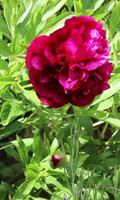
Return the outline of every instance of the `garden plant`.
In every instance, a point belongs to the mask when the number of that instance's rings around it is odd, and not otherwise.
[[[120,0],[0,0],[0,200],[120,200]]]

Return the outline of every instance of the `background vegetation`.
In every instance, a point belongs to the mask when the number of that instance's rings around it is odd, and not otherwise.
[[[57,200],[120,200],[120,105],[120,0],[0,0],[0,200],[42,200],[46,199]],[[91,15],[98,20],[102,21],[107,32],[107,36],[110,42],[111,50],[111,61],[114,65],[114,70],[111,76],[110,84],[111,88],[106,91],[95,99],[91,105],[81,108],[70,105],[66,105],[59,109],[50,109],[42,105],[39,101],[29,81],[28,74],[25,65],[25,58],[26,50],[29,44],[37,35],[44,34],[49,34],[63,25],[65,20],[75,15]],[[65,163],[55,169],[51,162],[51,155],[65,156]]]

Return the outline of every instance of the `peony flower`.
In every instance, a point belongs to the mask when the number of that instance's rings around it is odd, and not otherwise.
[[[96,21],[95,19],[89,16],[82,16],[80,17],[73,17],[70,19],[66,20],[65,25],[61,28],[54,32],[48,36],[44,35],[40,36],[33,40],[28,49],[26,57],[26,66],[28,67],[30,80],[41,102],[49,107],[60,107],[67,103],[70,103],[77,106],[84,106],[89,104],[92,102],[96,95],[101,94],[105,90],[109,88],[108,80],[112,71],[112,64],[108,61],[110,57],[109,52],[109,44],[106,38],[106,32],[103,28],[101,23]]]

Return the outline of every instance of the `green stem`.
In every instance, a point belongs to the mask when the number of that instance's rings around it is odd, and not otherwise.
[[[75,181],[76,177],[77,164],[79,152],[79,140],[78,142],[79,134],[79,125],[80,127],[79,123],[79,119],[77,115],[75,115],[75,117],[73,127],[71,133],[71,146],[72,150],[71,155],[71,188],[73,196],[73,198],[74,200],[78,200],[79,198],[77,193],[77,189]]]
[[[116,50],[115,45],[112,45],[113,50],[114,62],[116,66],[117,69],[118,66],[118,55]]]
[[[15,58],[21,59],[25,59],[27,57],[24,55],[19,55]]]
[[[75,11],[75,15],[77,15],[76,2],[76,0],[73,0],[74,9]]]
[[[101,138],[103,139],[107,129],[108,125],[108,124],[107,122],[104,126],[104,127],[101,133]]]

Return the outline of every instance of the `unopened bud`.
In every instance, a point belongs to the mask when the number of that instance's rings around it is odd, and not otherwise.
[[[50,162],[51,162],[51,166],[54,168],[60,167],[64,162],[65,161],[65,157],[62,155],[54,154],[56,155],[52,155]]]

